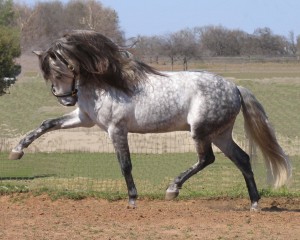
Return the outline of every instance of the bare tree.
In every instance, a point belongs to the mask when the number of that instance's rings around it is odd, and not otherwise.
[[[262,55],[262,52],[260,46],[260,42],[258,37],[251,34],[246,33],[245,32],[243,36],[241,36],[241,44],[240,55],[243,56],[247,56]]]
[[[71,30],[80,29],[91,29],[100,32],[121,44],[124,42],[123,32],[120,29],[118,15],[113,9],[103,7],[101,3],[94,0],[82,1],[84,0],[72,0],[65,4],[60,1],[39,2],[31,8],[29,8],[25,5],[17,5],[17,7],[19,14],[18,22],[22,30],[22,45],[25,50],[31,50],[37,47],[43,47],[62,35],[64,33]]]
[[[117,14],[115,10],[108,8],[104,8],[102,4],[99,2],[94,1],[96,0],[88,0],[86,6],[88,9],[88,18],[87,16],[88,21],[87,22],[89,27],[94,30],[100,32],[109,37],[120,43],[124,41],[122,31],[120,30],[119,23],[119,19]]]
[[[173,34],[168,34],[163,37],[162,38],[162,50],[164,55],[170,58],[171,64],[171,69],[173,72],[174,68],[174,62],[176,57],[178,57],[178,52],[176,48],[176,45],[175,40],[173,36]]]
[[[23,49],[32,50],[37,47],[40,48],[45,46],[43,45],[50,43],[62,33],[64,28],[64,18],[63,7],[62,3],[58,1],[52,2],[38,2],[28,15],[28,19],[23,19],[24,24],[22,30],[22,45]]]
[[[295,40],[295,36],[294,31],[290,31],[289,34],[288,46],[287,47],[290,53],[294,56],[296,56],[297,52],[297,48]]]
[[[254,36],[257,36],[259,40],[259,47],[261,51],[262,55],[284,55],[287,53],[286,44],[287,46],[287,41],[285,37],[278,35],[273,34],[270,28],[264,27],[266,28],[259,28],[254,31]]]
[[[85,1],[81,0],[72,0],[65,6],[66,18],[67,27],[71,29],[79,29],[94,30],[103,34],[111,38],[115,41],[119,43],[124,43],[123,33],[120,29],[119,24],[119,19],[117,13],[112,9],[104,7],[100,2],[93,0],[89,0]]]
[[[300,35],[297,36],[296,46],[297,52],[296,51],[297,57],[297,59],[300,60]]]
[[[147,59],[151,63],[155,62],[157,65],[159,62],[159,57],[163,56],[162,48],[163,42],[163,40],[158,36],[150,36],[152,37],[144,36],[139,36],[135,39],[132,39],[135,41],[134,52],[136,56],[143,59]]]
[[[198,32],[193,29],[186,28],[177,32],[165,35],[161,40],[162,44],[161,48],[164,55],[169,57],[171,62],[171,68],[173,71],[174,62],[178,59],[182,60],[183,66],[183,70],[187,70],[188,68],[188,61],[193,58],[196,58],[200,56],[199,49],[199,45]]]
[[[74,0],[70,0],[65,6],[64,13],[65,29],[68,31],[76,29],[91,29],[86,25],[88,25],[87,20],[88,10],[86,6],[83,1]]]
[[[221,26],[207,26],[200,29],[201,33],[201,46],[202,50],[206,52],[208,55],[213,56],[236,56],[240,55],[241,49],[241,41],[237,40],[239,36],[242,36],[241,31],[237,30],[229,30]]]
[[[192,30],[187,28],[173,34],[171,37],[172,37],[176,47],[176,54],[182,58],[183,62],[183,70],[188,70],[188,61],[193,58],[195,58],[198,56],[199,44],[197,40],[195,32]]]

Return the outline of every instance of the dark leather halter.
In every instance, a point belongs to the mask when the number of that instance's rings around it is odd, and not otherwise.
[[[77,90],[76,85],[76,75],[75,70],[73,65],[69,64],[67,60],[60,54],[58,52],[54,52],[55,56],[69,68],[73,74],[72,89],[70,92],[68,92],[60,94],[56,94],[55,91],[53,83],[51,86],[51,91],[54,96],[58,98],[67,97],[77,97],[78,88]]]
[[[73,79],[72,86],[72,90],[69,92],[60,94],[56,94],[55,91],[53,84],[51,87],[51,91],[54,96],[58,98],[67,97],[71,97],[69,96],[75,97],[77,96],[78,88],[77,90],[75,84],[76,80],[75,82],[75,76]]]

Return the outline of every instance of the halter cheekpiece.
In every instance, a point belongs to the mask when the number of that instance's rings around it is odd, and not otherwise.
[[[78,89],[76,87],[76,75],[74,66],[68,63],[68,62],[60,53],[56,52],[54,52],[55,56],[68,67],[68,68],[73,74],[72,88],[71,92],[64,93],[60,94],[56,94],[55,91],[53,84],[51,86],[51,91],[54,96],[58,98],[67,97],[76,97],[77,95]]]

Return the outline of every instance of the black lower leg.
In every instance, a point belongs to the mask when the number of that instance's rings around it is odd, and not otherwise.
[[[236,149],[235,154],[234,156],[238,156],[234,158],[231,158],[232,160],[241,171],[244,177],[248,191],[251,202],[251,203],[258,202],[260,198],[255,181],[253,172],[251,167],[250,160],[249,156],[242,150],[236,145]]]
[[[117,155],[121,168],[122,173],[125,179],[128,191],[128,194],[130,203],[134,204],[134,202],[137,198],[137,192],[134,181],[132,175],[131,170],[132,172],[132,166],[130,157],[129,153],[123,154],[118,153]]]
[[[133,178],[131,174],[129,175],[124,175],[126,183],[128,190],[129,201],[135,201],[137,198],[137,192]],[[134,205],[134,202],[133,203]]]
[[[250,176],[245,176],[243,173],[246,183],[246,184],[248,191],[251,202],[251,203],[258,202],[260,198],[255,181],[253,175],[249,177]]]

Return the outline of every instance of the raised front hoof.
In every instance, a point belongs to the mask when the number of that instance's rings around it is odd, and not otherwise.
[[[168,191],[167,189],[165,196],[165,200],[169,200],[167,201],[175,199],[179,194],[179,193],[178,189],[177,191]]]
[[[21,159],[24,154],[24,152],[23,151],[19,152],[15,151],[12,151],[9,155],[9,159],[12,160],[17,160]]]

